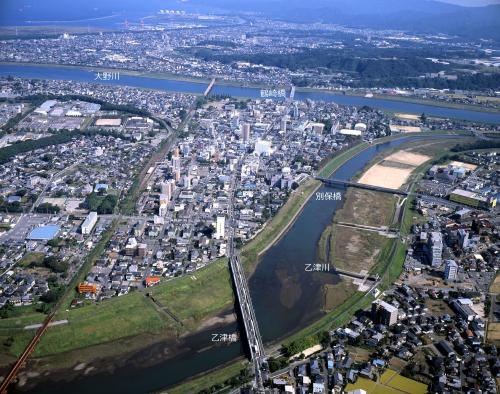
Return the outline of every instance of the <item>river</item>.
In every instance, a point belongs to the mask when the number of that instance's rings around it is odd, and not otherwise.
[[[154,78],[145,76],[134,76],[121,73],[118,80],[104,81],[96,78],[96,72],[75,67],[46,66],[30,65],[0,64],[0,76],[6,76],[10,75],[25,78],[65,80],[93,83],[100,83],[154,89],[170,92],[179,92],[201,94],[205,91],[207,83]],[[379,109],[401,113],[426,114],[431,116],[466,120],[470,121],[500,124],[500,113],[483,112],[468,110],[448,108],[422,104],[418,104],[392,100],[335,94],[321,91],[310,92],[296,91],[295,100],[312,100],[334,102],[341,105],[368,106]],[[222,85],[216,85],[211,93],[249,98],[260,98],[261,93],[259,88]]]
[[[305,327],[323,316],[321,288],[323,284],[334,284],[340,282],[341,278],[330,273],[305,272],[305,264],[316,262],[318,240],[342,202],[330,201],[318,201],[313,197],[307,203],[301,213],[285,235],[264,254],[249,282],[250,291],[264,342],[274,342],[291,334]],[[97,374],[80,377],[72,381],[42,382],[29,392],[40,394],[61,394],[70,392],[76,394],[95,392],[95,387],[102,387],[107,394],[147,393],[176,384],[195,374],[212,369],[243,356],[243,349],[239,343],[224,347],[211,347],[211,333],[222,332],[233,332],[236,327],[232,324],[205,331],[186,338],[182,344],[184,351],[181,355],[145,368],[133,363],[118,366],[111,372],[104,368]],[[332,175],[337,179],[348,180],[365,167],[370,160],[383,151],[420,138],[451,138],[451,136],[409,137],[371,146],[351,158]],[[158,349],[145,349],[138,357],[138,361],[162,351],[160,344]],[[320,191],[345,191],[341,188],[333,188],[323,187]]]

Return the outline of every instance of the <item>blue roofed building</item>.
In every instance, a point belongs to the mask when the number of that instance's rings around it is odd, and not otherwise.
[[[55,238],[58,234],[60,230],[60,226],[54,225],[43,226],[35,227],[29,234],[27,238],[28,240],[37,241],[47,241]]]

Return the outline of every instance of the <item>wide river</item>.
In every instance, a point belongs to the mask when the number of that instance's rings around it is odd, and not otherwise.
[[[202,94],[207,87],[207,83],[160,79],[143,76],[135,76],[120,74],[119,80],[105,81],[96,78],[96,72],[83,69],[67,67],[6,64],[0,64],[0,76],[14,76],[26,78],[69,80],[81,82],[92,82],[155,89],[172,92],[180,92]],[[321,91],[309,92],[296,91],[294,99],[301,100],[312,99],[310,100],[334,102],[341,105],[368,106],[379,109],[401,113],[424,114],[438,117],[459,119],[480,122],[500,124],[500,113],[481,112],[477,111],[447,108],[429,105],[409,103],[400,101],[335,94]],[[212,94],[219,94],[250,98],[260,98],[261,90],[253,87],[241,87],[215,84]]]
[[[323,316],[321,288],[324,283],[334,284],[343,279],[331,273],[315,273],[305,272],[305,264],[316,262],[318,240],[342,202],[326,201],[317,200],[314,196],[307,203],[300,215],[284,236],[271,248],[263,256],[249,282],[250,290],[263,340],[268,343],[285,337],[305,327]],[[239,342],[228,346],[211,346],[212,333],[229,333],[237,329],[236,324],[232,324],[205,331],[187,338],[182,342],[183,353],[167,360],[160,361],[153,366],[141,367],[141,360],[147,360],[168,349],[168,344],[159,345],[152,349],[147,349],[138,355],[137,362],[117,363],[111,372],[109,368],[101,368],[98,374],[80,377],[70,381],[42,382],[30,392],[41,394],[61,394],[65,393],[80,394],[95,392],[95,388],[100,388],[99,392],[126,394],[149,393],[175,384],[195,374],[204,372],[229,362],[243,355],[243,348]],[[348,180],[361,170],[380,152],[423,137],[407,137],[402,139],[371,146],[350,159],[335,172],[333,176],[338,179]],[[341,189],[323,187],[320,191],[346,191]],[[449,136],[435,136],[431,138],[449,138]]]

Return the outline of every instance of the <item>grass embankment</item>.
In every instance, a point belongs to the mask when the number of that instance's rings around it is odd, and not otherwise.
[[[189,276],[182,277],[153,288],[151,292],[155,299],[165,306],[191,330],[195,330],[203,320],[234,305],[234,299],[231,279],[227,259],[221,259],[196,272]]]
[[[109,342],[125,336],[132,336],[144,333],[157,333],[167,330],[175,331],[175,322],[163,314],[159,313],[150,301],[141,293],[133,293],[112,300],[57,313],[57,319],[67,319],[70,323],[63,325],[51,327],[42,338],[34,353],[35,357],[50,355]]]
[[[210,389],[217,386],[218,392],[224,392],[229,391],[231,381],[243,375],[248,367],[248,361],[240,361],[242,362],[237,362],[216,370],[208,374],[190,380],[186,382],[161,392],[167,394],[173,394],[196,393],[201,391]]]
[[[158,335],[157,340],[170,337],[175,338],[178,334],[193,331],[199,322],[233,305],[232,289],[226,261],[222,260],[201,269],[193,275],[172,280],[153,289],[156,298],[172,311],[183,323],[185,327],[180,327],[175,321],[159,308],[142,292],[135,292],[95,304],[90,304],[77,308],[67,310],[61,307],[54,320],[68,319],[69,323],[65,325],[50,327],[44,335],[34,354],[35,357],[43,357],[73,351],[137,336],[136,342],[141,343],[140,335]],[[8,347],[4,347],[5,353],[18,357],[35,332],[24,330],[26,325],[42,322],[46,315],[37,313],[24,316],[0,320],[0,339],[2,343],[11,336],[14,342]],[[115,346],[115,349],[105,348],[107,353],[98,355],[116,355],[127,352],[128,348]],[[195,297],[194,294],[200,294],[203,287],[203,297]],[[93,352],[88,352],[90,359]],[[150,337],[147,342],[152,342]]]

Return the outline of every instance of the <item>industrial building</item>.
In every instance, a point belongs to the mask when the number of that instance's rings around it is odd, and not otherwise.
[[[486,209],[492,208],[496,207],[497,199],[494,197],[485,197],[473,192],[465,190],[459,189],[455,189],[450,195],[449,200],[455,202],[471,206],[475,208]]]

